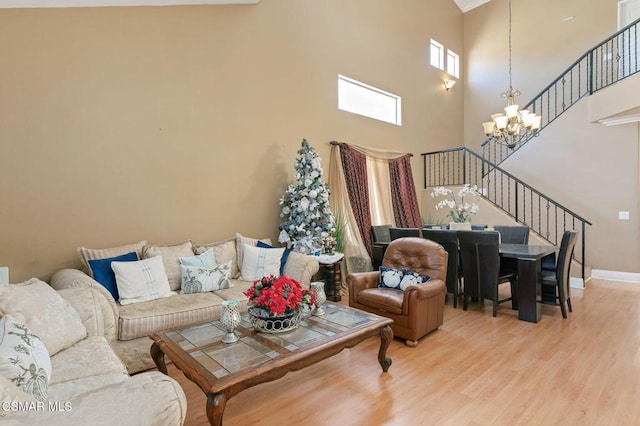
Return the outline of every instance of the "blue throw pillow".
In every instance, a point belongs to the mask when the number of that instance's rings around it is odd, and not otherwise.
[[[111,262],[116,261],[128,262],[133,261],[139,261],[138,256],[134,251],[126,254],[110,258],[89,260],[88,262],[93,274],[95,280],[107,289],[114,298],[115,302],[119,300],[119,296],[116,281],[115,274],[111,267]]]
[[[290,254],[291,250],[287,248],[285,248],[284,252],[281,258],[280,269],[280,275],[284,275],[284,267]],[[257,247],[262,248],[274,248],[274,247],[268,244],[261,241],[257,241]]]
[[[394,289],[404,291],[410,286],[419,285],[424,283],[430,280],[430,276],[422,275],[406,269],[394,269],[380,266],[380,275],[379,288],[383,288]]]

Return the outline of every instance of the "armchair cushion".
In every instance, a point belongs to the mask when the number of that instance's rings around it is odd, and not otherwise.
[[[404,297],[404,292],[398,290],[386,288],[368,288],[358,293],[358,302],[364,304],[371,308],[377,309],[383,312],[389,312],[397,314],[402,314],[403,310],[402,308]]]

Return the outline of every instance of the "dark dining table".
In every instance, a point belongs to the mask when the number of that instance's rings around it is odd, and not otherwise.
[[[540,245],[518,244],[499,244],[499,253],[502,258],[513,258],[517,259],[518,289],[518,318],[521,320],[536,323],[540,321],[540,305],[537,300],[538,291],[541,279],[541,269],[542,259],[552,255],[555,264],[555,255],[559,247]]]

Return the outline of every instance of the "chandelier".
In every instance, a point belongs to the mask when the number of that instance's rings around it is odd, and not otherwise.
[[[525,141],[534,136],[537,136],[541,125],[541,116],[527,110],[519,110],[519,105],[515,104],[514,99],[522,93],[512,87],[512,52],[511,29],[511,0],[509,0],[508,21],[509,24],[508,29],[509,37],[508,41],[509,51],[509,86],[506,92],[502,93],[501,97],[507,100],[507,105],[504,109],[505,113],[498,113],[491,115],[492,121],[483,123],[484,132],[487,137],[487,142],[492,140],[513,149],[520,143]]]

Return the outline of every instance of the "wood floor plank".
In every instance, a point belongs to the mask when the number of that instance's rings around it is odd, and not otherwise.
[[[370,339],[333,357],[300,371],[291,373],[277,381],[256,386],[237,395],[228,402],[224,417],[224,425],[341,425],[514,425],[578,424],[593,425],[638,425],[640,421],[640,284],[592,279],[585,291],[572,289],[573,313],[563,320],[559,308],[542,305],[542,320],[536,324],[519,321],[508,303],[500,306],[496,318],[491,317],[491,303],[470,305],[468,311],[453,309],[449,299],[445,311],[445,322],[440,329],[422,339],[416,348],[409,348],[400,340],[394,340],[387,353],[394,361],[388,373],[383,374],[377,361],[378,339]],[[187,426],[206,425],[205,398],[199,389],[170,364],[168,373],[180,382],[188,397]]]

